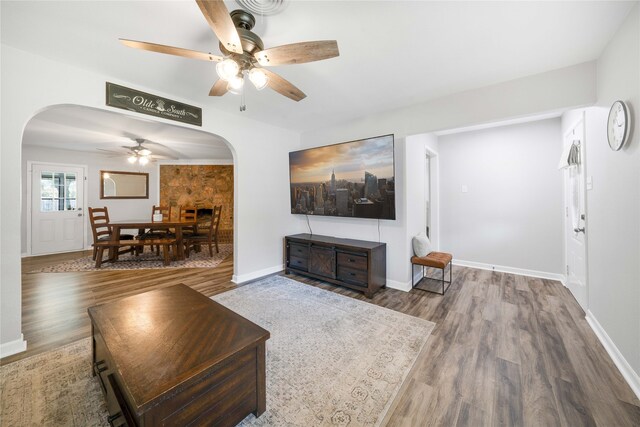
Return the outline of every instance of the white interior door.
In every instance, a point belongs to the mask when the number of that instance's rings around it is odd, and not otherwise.
[[[580,120],[576,125],[565,137],[564,145],[579,144],[580,154],[580,164],[576,166],[571,166],[565,169],[565,215],[567,274],[567,286],[583,309],[586,311],[588,307],[587,278],[586,235],[586,204],[585,173],[584,169],[585,159],[584,121]]]
[[[33,163],[31,173],[31,254],[36,255],[83,250],[85,238],[84,215],[83,209],[84,205],[84,169],[80,167]]]

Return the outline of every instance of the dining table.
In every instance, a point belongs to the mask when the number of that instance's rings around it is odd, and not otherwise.
[[[188,228],[192,228],[194,233],[197,233],[197,222],[195,219],[189,220],[179,220],[164,219],[161,221],[155,221],[148,219],[139,219],[135,220],[118,220],[108,222],[111,229],[111,240],[116,242],[120,240],[121,230],[126,229],[138,229],[138,234],[141,235],[145,233],[147,229],[154,230],[174,230],[177,248],[176,259],[181,260],[185,259],[183,240],[183,229]],[[117,247],[111,247],[109,251],[109,259],[114,260],[117,253]]]

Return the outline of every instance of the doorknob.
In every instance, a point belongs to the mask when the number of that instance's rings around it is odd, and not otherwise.
[[[581,228],[574,228],[574,232],[577,233],[581,232],[584,233],[585,233],[585,228],[583,227]]]
[[[82,213],[78,213],[77,216],[80,217],[82,216]]]

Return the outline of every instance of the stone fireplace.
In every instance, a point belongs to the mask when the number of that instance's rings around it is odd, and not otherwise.
[[[221,242],[233,242],[233,219],[234,193],[233,188],[234,182],[232,165],[160,165],[160,204],[172,206],[172,218],[178,218],[180,206],[195,206],[198,210],[198,223],[209,222],[213,206],[222,205],[221,219],[219,229],[219,238]]]

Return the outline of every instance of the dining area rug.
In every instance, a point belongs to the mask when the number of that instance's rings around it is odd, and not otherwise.
[[[217,295],[213,299],[270,331],[266,354],[267,394],[267,410],[258,418],[251,414],[241,422],[240,426],[380,426],[434,327],[434,323],[297,282],[281,276],[273,276]],[[106,426],[107,413],[99,385],[90,372],[91,349],[90,338],[86,339],[0,367],[0,424],[15,426],[47,425],[64,426]]]
[[[32,271],[29,273],[57,273],[87,271],[119,270],[155,269],[178,268],[215,268],[223,261],[233,253],[233,244],[219,244],[219,253],[216,253],[214,246],[213,256],[209,256],[208,248],[204,247],[198,252],[192,251],[189,257],[184,260],[177,261],[175,260],[171,261],[169,265],[164,266],[162,258],[155,253],[148,250],[136,256],[130,253],[120,255],[117,262],[103,262],[100,268],[95,268],[95,261],[89,256],[61,262]]]

